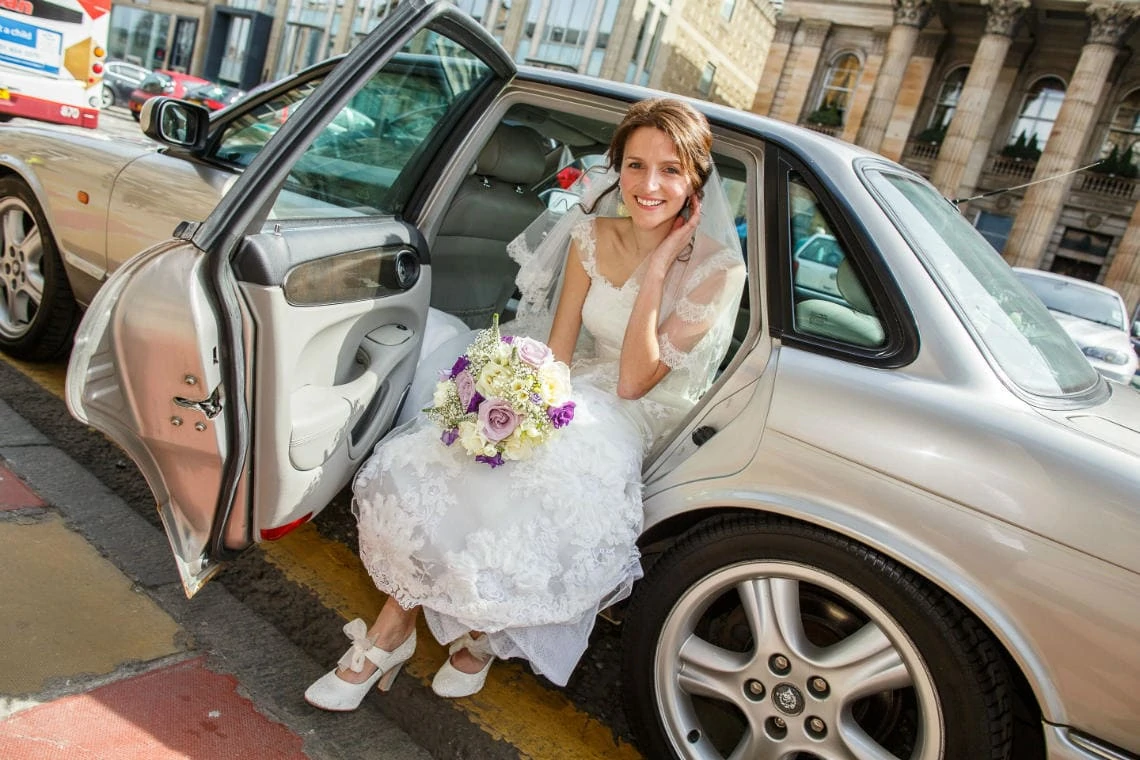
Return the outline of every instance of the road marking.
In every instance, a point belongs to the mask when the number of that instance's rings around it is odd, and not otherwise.
[[[525,758],[572,758],[583,760],[637,760],[642,757],[631,745],[615,739],[609,727],[579,710],[557,690],[545,687],[521,664],[509,661],[494,664],[483,690],[474,696],[452,701],[456,708],[465,711],[471,721],[495,739],[509,743]],[[313,525],[305,525],[280,540],[256,545],[267,559],[292,582],[308,588],[327,606],[347,621],[359,617],[371,624],[385,599],[364,570],[357,554],[342,543],[322,537]],[[417,652],[404,670],[426,685],[447,654],[431,635],[421,615],[419,623]],[[67,364],[33,364],[6,357],[2,359],[56,396],[63,399]]]

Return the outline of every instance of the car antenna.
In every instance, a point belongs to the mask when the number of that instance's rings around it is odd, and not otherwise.
[[[1070,171],[1035,180],[1018,185],[986,192],[965,198],[960,198],[952,199],[951,202],[956,206],[962,203],[980,199],[1028,187],[1036,184],[1061,178],[1090,169],[1103,163],[1105,159],[1101,159],[1088,165],[1076,168]]]

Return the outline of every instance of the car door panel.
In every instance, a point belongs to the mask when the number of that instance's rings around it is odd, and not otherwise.
[[[275,539],[320,511],[351,478],[380,435],[392,425],[414,374],[429,304],[430,272],[427,244],[413,223],[415,204],[444,178],[453,176],[445,146],[461,138],[513,76],[514,62],[483,28],[449,4],[401,3],[284,121],[201,224],[180,227],[181,240],[160,244],[124,264],[101,289],[79,330],[68,374],[67,400],[73,414],[114,438],[139,464],[156,495],[188,596],[192,596],[222,561],[259,540]],[[356,135],[342,127],[346,112],[382,139],[394,140],[390,149],[360,151]],[[392,133],[390,115],[429,97],[433,109],[414,125]],[[124,204],[145,190],[134,180],[122,187]]]

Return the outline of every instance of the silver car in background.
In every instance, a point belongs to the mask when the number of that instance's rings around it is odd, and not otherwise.
[[[1014,268],[1016,274],[1041,300],[1071,337],[1095,369],[1108,379],[1127,385],[1132,381],[1140,362],[1130,339],[1126,308],[1121,295],[1109,287],[1063,275],[1034,269]]]

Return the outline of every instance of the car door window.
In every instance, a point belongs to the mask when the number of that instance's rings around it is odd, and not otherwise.
[[[216,159],[243,168],[247,166],[287,119],[323,81],[322,76],[304,82],[252,108],[233,119],[224,130],[214,154]]]
[[[862,276],[850,260],[819,198],[799,173],[789,172],[787,188],[789,202],[793,284],[795,302],[793,320],[795,330],[799,333],[864,348],[877,348],[885,345],[887,337],[879,315]]]
[[[465,111],[471,99],[494,74],[489,67],[465,48],[437,32],[425,29],[416,34],[405,47],[366,83],[312,141],[293,168],[272,210],[274,219],[388,215],[400,212],[434,149],[446,130],[440,128],[448,117]],[[304,99],[295,105],[304,108]]]

